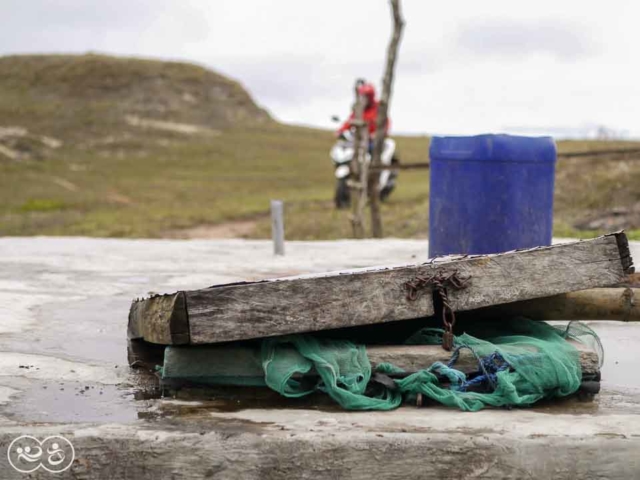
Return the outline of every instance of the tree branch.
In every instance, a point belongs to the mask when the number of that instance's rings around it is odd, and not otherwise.
[[[381,238],[383,234],[379,203],[379,168],[381,165],[381,156],[383,148],[385,136],[385,128],[387,123],[388,113],[388,109],[392,90],[397,53],[401,38],[404,25],[404,21],[402,17],[400,5],[400,0],[390,0],[393,22],[393,33],[387,51],[387,57],[386,68],[383,80],[383,87],[378,109],[376,124],[376,131],[374,142],[372,157],[372,172],[377,172],[369,175],[369,194],[371,210],[371,214],[372,234],[374,238]]]

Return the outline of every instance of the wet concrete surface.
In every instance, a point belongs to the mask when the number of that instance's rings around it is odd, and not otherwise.
[[[112,240],[73,238],[0,238],[0,438],[4,427],[6,435],[42,431],[80,432],[94,425],[92,436],[117,431],[120,439],[139,437],[142,430],[189,433],[205,431],[281,436],[281,431],[300,436],[318,433],[319,439],[330,438],[341,431],[389,433],[506,432],[510,435],[599,435],[640,439],[640,325],[615,322],[589,322],[600,336],[605,350],[602,391],[592,402],[574,398],[540,404],[533,409],[514,411],[489,411],[468,415],[441,408],[402,408],[395,412],[368,414],[341,411],[327,401],[283,400],[262,392],[209,392],[201,396],[179,391],[176,398],[159,398],[152,373],[128,369],[126,327],[130,300],[156,292],[169,292],[186,288],[200,288],[218,283],[386,264],[398,264],[427,260],[426,241],[391,241],[289,242],[285,258],[272,256],[270,242],[234,240],[210,241]],[[640,259],[640,245],[633,243],[631,253]]]
[[[620,322],[585,322],[596,331],[602,342],[605,354],[602,372],[604,385],[611,391],[617,390],[622,391],[626,390],[635,391],[640,395],[640,325],[631,325]]]
[[[38,363],[49,363],[52,358],[63,360],[68,378],[64,384],[56,384],[50,376],[39,374],[38,366],[20,371],[17,377],[0,374],[0,382],[19,386],[16,400],[0,408],[8,418],[37,422],[100,421],[131,421],[148,406],[134,399],[140,374],[129,372],[127,360],[126,325],[131,300],[154,293],[174,291],[181,288],[200,288],[218,283],[373,265],[383,262],[402,263],[426,257],[424,242],[399,242],[400,249],[373,241],[374,249],[362,249],[352,242],[323,242],[308,250],[304,243],[291,244],[289,254],[283,258],[272,257],[269,242],[232,241],[127,241],[72,238],[1,238],[0,305],[4,307],[0,326],[0,352],[15,355],[37,356]],[[92,370],[87,379],[86,369]]]

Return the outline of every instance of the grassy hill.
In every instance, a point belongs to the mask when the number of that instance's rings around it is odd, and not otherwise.
[[[289,239],[325,239],[351,236],[347,212],[337,212],[332,208],[333,172],[328,154],[332,141],[332,132],[277,124],[238,83],[201,67],[188,64],[91,55],[55,56],[13,56],[0,58],[0,235],[73,235],[135,237],[181,236],[187,229],[241,220],[251,223],[245,235],[252,237],[269,236],[268,201],[276,197],[286,201],[286,234]],[[578,234],[573,226],[599,216],[607,217],[610,208],[640,205],[640,160],[564,160],[558,163],[556,198],[556,231],[560,235]],[[401,172],[398,189],[383,209],[386,235],[399,237],[426,236],[428,217],[428,171]],[[429,142],[427,137],[399,137],[398,146],[403,162],[426,161]],[[559,142],[560,151],[611,148],[627,145],[619,142]],[[621,220],[628,227],[640,228],[632,216]]]
[[[11,121],[35,130],[45,129],[49,134],[75,140],[84,140],[87,135],[101,137],[106,133],[123,135],[129,132],[124,117],[130,116],[205,125],[211,128],[223,128],[245,121],[256,123],[269,120],[269,115],[255,104],[249,95],[238,83],[204,68],[189,64],[93,55],[72,56],[67,55],[0,56],[0,111],[11,116]]]

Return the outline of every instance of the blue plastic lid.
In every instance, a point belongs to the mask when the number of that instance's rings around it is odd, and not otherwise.
[[[556,162],[556,147],[555,142],[551,136],[534,137],[518,136],[503,134],[483,134],[475,136],[458,136],[432,137],[429,153],[431,160],[476,161],[517,162]]]

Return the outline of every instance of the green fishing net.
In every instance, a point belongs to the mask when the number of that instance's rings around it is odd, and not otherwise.
[[[455,337],[452,358],[447,363],[437,362],[415,372],[405,372],[391,364],[378,364],[374,370],[367,356],[366,348],[346,340],[336,340],[313,335],[298,335],[263,339],[261,350],[261,361],[266,385],[286,397],[301,397],[317,391],[324,392],[344,408],[350,410],[390,410],[396,408],[404,401],[414,401],[418,394],[446,406],[456,407],[465,411],[476,411],[488,406],[528,406],[541,399],[569,395],[577,391],[582,381],[582,375],[579,352],[567,339],[590,344],[602,358],[602,349],[596,334],[587,326],[574,321],[560,328],[523,318],[468,325],[465,332]],[[441,344],[442,329],[424,328],[407,339],[405,343],[416,345]],[[457,357],[462,350],[469,350],[477,361],[478,370],[470,374],[456,368]]]

